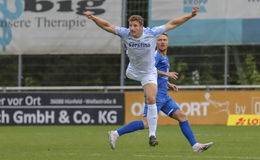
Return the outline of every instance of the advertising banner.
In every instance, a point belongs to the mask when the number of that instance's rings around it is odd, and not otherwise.
[[[234,114],[251,114],[260,115],[260,91],[208,91],[210,92],[202,91],[184,91],[175,93],[173,92],[169,92],[169,95],[173,98],[180,108],[188,117],[190,123],[197,125],[226,125],[227,121],[229,115]],[[128,123],[134,120],[140,120],[143,118],[144,98],[142,92],[125,92],[125,123]],[[179,123],[177,121],[170,118],[166,115],[161,112],[160,111],[159,116],[158,125],[175,125]]]
[[[197,16],[187,22],[181,26],[169,32],[170,44],[172,46],[189,46],[212,45],[226,45],[224,44],[232,45],[255,44],[260,44],[260,32],[259,28],[260,22],[260,0],[149,0],[150,15],[149,18],[149,26],[158,26],[167,23],[170,19],[183,16],[189,14],[194,6],[200,6],[200,11]]]
[[[260,114],[256,115],[235,115],[231,114],[233,115],[229,115],[227,123],[227,126],[260,126]]]
[[[83,13],[87,10],[93,11],[95,15],[106,19],[115,25],[121,25],[121,18],[122,6],[121,1],[115,0],[37,0],[0,0],[0,28],[1,32],[0,37],[0,54],[71,54],[116,54],[120,53],[120,38],[110,33],[108,33],[97,27],[95,23],[85,17]]]
[[[124,123],[124,119],[123,94],[119,93],[107,94],[91,93],[0,93],[0,125],[120,125]]]

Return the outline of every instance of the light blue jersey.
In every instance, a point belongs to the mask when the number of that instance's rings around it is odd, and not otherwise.
[[[130,29],[122,27],[116,27],[116,34],[120,36],[122,38],[125,45],[127,49],[127,54],[129,58],[129,62],[130,61],[128,66],[138,74],[145,74],[153,72],[156,72],[154,55],[156,46],[156,40],[162,33],[166,31],[166,30],[165,26],[161,26],[159,27],[149,28],[145,28],[144,27],[142,36],[138,38],[135,38],[130,35]]]

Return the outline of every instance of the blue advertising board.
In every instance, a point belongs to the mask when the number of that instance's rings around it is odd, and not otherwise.
[[[189,14],[194,6],[200,6],[200,11],[197,16],[175,29],[168,32],[171,46],[192,46],[215,45],[237,45],[260,44],[260,0],[149,0],[149,26],[158,26],[167,23],[170,19],[183,16]]]

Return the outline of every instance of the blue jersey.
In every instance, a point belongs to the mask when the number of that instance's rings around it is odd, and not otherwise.
[[[158,91],[156,99],[156,103],[158,112],[161,111],[165,113],[167,115],[171,117],[172,117],[172,115],[176,110],[180,110],[179,106],[177,104],[168,94],[168,77],[158,75],[158,79],[157,81],[158,87]],[[155,59],[156,63],[155,65],[158,71],[159,70],[165,72],[169,72],[170,66],[169,61],[167,56],[162,56],[158,50],[155,53]],[[145,104],[144,113],[144,117],[147,117],[147,112],[148,108],[147,104]]]
[[[162,56],[158,50],[156,52],[155,61],[156,61],[155,65],[157,69],[158,70],[164,72],[169,72],[169,70],[170,66],[169,61],[167,56]],[[157,96],[163,96],[168,95],[168,77],[164,76],[158,75],[158,79],[157,81],[158,87],[158,91]]]
[[[119,35],[122,39],[127,49],[127,54],[129,58],[129,63],[128,67],[129,67],[135,71],[136,73],[145,74],[153,72],[156,72],[154,55],[156,46],[156,40],[162,33],[166,31],[166,30],[165,26],[161,26],[152,28],[145,28],[144,27],[142,36],[138,38],[135,38],[130,35],[130,30],[127,28],[121,27],[117,27],[116,25],[116,34]]]

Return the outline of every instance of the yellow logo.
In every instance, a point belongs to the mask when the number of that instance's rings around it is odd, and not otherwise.
[[[238,115],[232,114],[234,115],[229,115],[228,117],[227,126],[260,126],[260,115]]]

